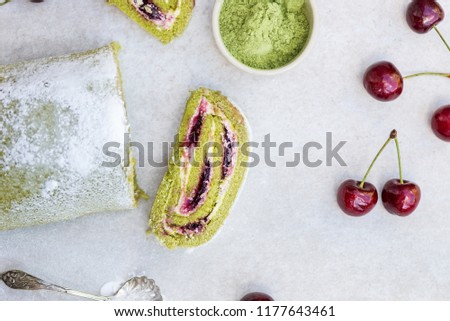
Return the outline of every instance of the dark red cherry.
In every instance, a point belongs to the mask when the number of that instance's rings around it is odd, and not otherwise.
[[[405,180],[402,185],[399,179],[392,179],[387,182],[384,186],[382,193],[382,199],[384,206],[389,213],[401,216],[408,216],[416,209],[419,204],[421,197],[421,191],[418,185],[414,183]]]
[[[444,19],[445,15],[443,8],[434,0],[414,0],[408,5],[406,16],[408,24],[412,30],[416,32],[421,34],[426,33],[441,22]]]
[[[260,292],[254,292],[247,294],[243,297],[242,297],[240,301],[274,301],[274,299],[270,296],[264,293]]]
[[[338,189],[337,196],[337,201],[339,205],[343,212],[351,216],[357,217],[362,216],[368,213],[373,209],[376,204],[378,200],[378,193],[374,185],[365,181],[363,188],[359,185],[362,183],[355,180],[347,180],[342,183]]]
[[[370,95],[376,99],[382,101],[391,101],[400,96],[403,90],[403,78],[399,71],[392,63],[385,61],[381,61],[370,66],[367,70],[364,76],[364,86]]]
[[[433,130],[436,135],[436,136],[445,141],[450,142],[450,105],[448,105],[438,109],[434,114],[432,118],[431,125]]]

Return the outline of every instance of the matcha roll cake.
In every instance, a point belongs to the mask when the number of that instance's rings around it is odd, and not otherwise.
[[[109,4],[116,6],[118,8],[148,32],[156,37],[162,42],[166,44],[171,42],[175,38],[179,36],[183,33],[187,26],[191,17],[195,4],[195,0],[107,0]]]
[[[245,177],[248,154],[245,149],[249,140],[249,129],[245,117],[235,105],[218,91],[202,88],[193,92],[187,104],[167,172],[159,188],[150,216],[150,229],[167,248],[184,247],[194,247],[209,241],[223,224],[237,195]]]
[[[135,179],[134,161],[129,155],[127,146],[122,146],[109,150],[115,152],[114,165],[105,154],[104,145],[109,142],[122,142],[129,129],[122,92],[117,55],[118,45],[112,44],[102,48],[83,53],[38,60],[0,67],[0,231],[70,219],[94,212],[129,209],[134,208],[141,192],[137,186]]]

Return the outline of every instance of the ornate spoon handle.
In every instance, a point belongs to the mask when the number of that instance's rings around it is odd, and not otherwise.
[[[1,278],[5,284],[9,287],[13,289],[22,290],[45,290],[57,292],[85,298],[98,301],[109,301],[110,297],[98,296],[82,292],[61,287],[62,286],[55,285],[40,279],[22,271],[16,270],[12,270],[2,274]]]

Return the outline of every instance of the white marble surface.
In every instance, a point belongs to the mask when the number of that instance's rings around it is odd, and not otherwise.
[[[215,47],[211,29],[212,0],[198,1],[192,21],[183,37],[164,47],[115,8],[107,6],[104,0],[47,1],[35,5],[26,0],[15,0],[0,9],[0,64],[91,49],[115,40],[122,44],[121,62],[127,103],[134,139],[140,141],[171,141],[177,129],[189,91],[202,85],[221,90],[239,104],[248,117],[256,141],[261,141],[268,132],[276,142],[293,141],[299,152],[307,141],[314,140],[324,144],[326,132],[333,132],[334,139],[349,141],[341,152],[349,167],[332,166],[287,168],[281,165],[273,169],[263,164],[251,169],[242,194],[219,235],[207,245],[193,250],[168,251],[144,233],[152,201],[142,202],[137,210],[124,213],[97,214],[69,222],[0,233],[0,270],[19,268],[63,285],[97,293],[105,283],[141,273],[155,278],[167,300],[236,300],[249,290],[266,291],[279,300],[377,300],[450,299],[450,206],[448,199],[450,145],[439,141],[430,130],[429,121],[432,112],[441,105],[450,103],[450,81],[443,78],[419,78],[407,81],[403,96],[394,102],[383,105],[369,97],[361,85],[362,74],[368,65],[380,59],[392,60],[404,74],[425,71],[450,71],[450,56],[435,33],[420,36],[412,32],[405,23],[404,12],[408,1],[372,0],[338,2],[316,0],[321,23],[318,41],[310,56],[296,69],[277,77],[263,78],[242,73],[226,61]],[[404,176],[419,183],[423,191],[423,199],[419,209],[407,219],[388,215],[380,203],[369,216],[358,219],[348,217],[341,213],[335,202],[335,191],[340,182],[347,178],[360,178],[389,131],[395,127],[399,131],[404,160]],[[397,176],[395,150],[392,145],[380,160],[369,180],[381,188],[386,180]],[[153,199],[165,169],[146,166],[137,170],[140,183]],[[59,295],[13,291],[0,284],[0,300],[26,300],[71,299]],[[450,39],[450,18],[441,23],[441,31]],[[450,0],[441,0],[442,6],[450,10]]]

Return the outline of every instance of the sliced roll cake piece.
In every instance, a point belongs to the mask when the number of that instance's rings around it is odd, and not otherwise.
[[[167,172],[159,188],[150,216],[150,229],[167,248],[183,247],[194,247],[209,241],[223,224],[244,180],[247,169],[249,130],[245,116],[241,112],[230,100],[219,92],[203,88],[193,92],[187,103],[185,113],[178,134],[176,143],[169,164]]]
[[[134,161],[126,146],[120,145],[129,129],[122,89],[117,54],[119,46],[114,43],[105,47],[83,53],[43,59],[0,67],[0,230],[5,230],[71,219],[90,213],[135,208],[138,198],[143,195],[136,182]],[[116,155],[112,159],[105,154],[105,147],[109,142],[117,145],[108,151]]]
[[[137,23],[148,32],[156,37],[162,42],[166,44],[171,42],[175,38],[181,35],[186,28],[192,15],[195,4],[195,0],[108,0],[108,3],[117,7],[129,17]]]

